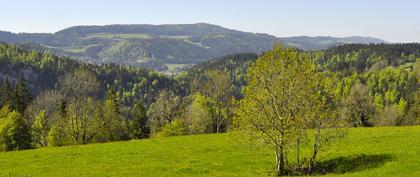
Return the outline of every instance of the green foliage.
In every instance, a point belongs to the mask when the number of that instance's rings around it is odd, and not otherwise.
[[[32,96],[27,85],[26,84],[23,78],[21,78],[16,84],[14,92],[14,104],[15,102],[14,109],[16,109],[19,113],[23,114],[29,104],[32,99]]]
[[[101,142],[113,141],[117,141],[127,139],[128,134],[127,131],[123,125],[123,118],[121,114],[120,113],[120,105],[115,94],[117,94],[112,90],[110,90],[107,95],[103,104],[102,113],[102,114],[101,118],[95,118],[99,121],[97,126],[100,127],[101,131],[99,136],[104,136],[99,138],[97,139]]]
[[[403,125],[403,118],[404,112],[400,109],[398,105],[388,105],[384,107],[384,108],[376,110],[376,114],[373,121],[374,125],[379,126],[392,126]]]
[[[16,111],[11,111],[13,112],[8,112],[6,117],[0,117],[0,150],[2,151],[21,150],[28,149],[32,148],[32,137],[30,127],[22,116]],[[7,108],[1,110],[2,114],[3,113],[7,112]]]
[[[173,121],[168,123],[164,124],[161,130],[156,135],[156,137],[163,137],[174,136],[178,136],[185,135],[185,128],[184,123],[181,119],[177,119]]]
[[[218,133],[222,132],[226,130],[228,125],[227,124],[231,119],[231,113],[230,115],[231,110],[232,88],[232,83],[227,74],[220,71],[217,70],[213,71],[206,71],[204,75],[205,79],[205,83],[200,88],[202,93],[209,98],[206,106],[209,108],[209,112],[213,122],[214,132]]]
[[[208,98],[202,95],[198,92],[193,96],[193,100],[192,102],[187,109],[187,111],[185,114],[185,118],[188,125],[188,133],[191,134],[197,134],[210,133],[213,131],[212,128],[213,122],[208,105],[209,103]]]
[[[131,126],[130,131],[131,129],[131,136],[136,139],[140,139],[149,137],[150,129],[148,124],[148,120],[147,113],[144,107],[140,101],[136,101],[132,109],[132,114],[133,116],[131,120],[130,119]]]
[[[229,78],[233,85],[232,91],[233,96],[237,99],[242,98],[241,87],[246,84],[245,79],[246,74],[249,66],[253,64],[258,57],[258,55],[249,53],[240,54],[228,55],[227,56],[212,60],[196,65],[189,69],[186,77],[191,88],[193,92],[200,89],[200,86],[206,82],[205,79],[206,79],[205,74],[211,71],[221,71],[225,73]]]
[[[236,111],[235,126],[237,128],[239,136],[246,134],[253,144],[258,143],[262,143],[270,147],[275,151],[276,167],[278,175],[285,175],[287,170],[288,162],[286,154],[292,151],[296,142],[300,142],[305,139],[306,131],[310,126],[315,118],[321,115],[320,106],[324,106],[320,101],[319,94],[313,91],[317,89],[318,74],[308,55],[289,48],[289,49],[279,46],[266,53],[256,61],[255,65],[249,68],[249,72],[246,80],[248,85],[243,88],[244,99],[240,100]],[[297,148],[300,148],[298,143]]]
[[[31,129],[34,144],[40,146],[51,145],[50,141],[57,145],[65,145],[115,141],[147,137],[151,134],[156,135],[162,128],[179,119],[183,122],[184,134],[192,134],[228,131],[232,128],[231,124],[233,113],[232,97],[239,101],[245,96],[241,92],[242,87],[248,84],[246,77],[250,67],[256,64],[257,54],[235,54],[196,65],[176,77],[168,76],[139,68],[109,64],[98,65],[81,63],[68,58],[55,56],[48,52],[38,52],[31,50],[31,46],[21,45],[20,47],[1,43],[0,48],[0,72],[2,85],[0,91],[0,104],[19,111]],[[375,111],[370,113],[369,123],[376,126],[385,125],[410,125],[419,124],[419,76],[418,44],[357,45],[335,47],[327,50],[310,52],[298,51],[302,56],[308,56],[315,63],[314,70],[324,72],[326,80],[317,81],[316,91],[319,97],[319,103],[331,118],[337,119],[335,112],[339,107],[346,110],[345,105],[335,104],[339,102],[346,102],[356,84],[364,84]],[[139,48],[130,41],[119,47],[133,49],[134,53],[127,53],[128,58],[141,54],[148,49]],[[185,47],[208,45],[200,43],[200,39],[192,39],[187,36],[164,36],[169,40],[192,40],[193,44]],[[310,123],[310,127],[317,128],[315,120]],[[202,94],[202,98],[193,97],[198,92]],[[82,50],[87,51],[94,49],[89,47]],[[157,58],[149,53],[147,57]],[[311,110],[314,115],[320,111]],[[308,143],[305,137],[302,143]],[[334,123],[327,122],[326,126]]]
[[[12,103],[13,99],[12,94],[12,89],[10,84],[7,78],[6,78],[3,82],[0,89],[0,107],[2,107],[6,105],[11,106],[13,102]]]
[[[48,145],[57,147],[62,146],[74,144],[73,140],[71,138],[63,126],[63,125],[58,124],[54,124],[51,128],[48,135],[47,139],[48,141]]]
[[[48,121],[46,116],[46,112],[43,110],[41,110],[36,116],[31,128],[32,128],[33,136],[35,142],[41,146],[46,146],[48,145],[48,141],[47,140],[49,128],[48,127]]]
[[[369,119],[373,117],[375,109],[373,101],[373,97],[370,95],[368,87],[365,86],[361,84],[357,84],[352,87],[352,88],[348,97],[344,100],[343,115],[346,120],[353,126],[355,127],[362,126],[371,126]]]
[[[0,43],[0,74],[7,76],[6,79],[0,79],[2,82],[19,80],[25,72],[25,83],[31,87],[31,94],[35,97],[42,91],[54,88],[59,80],[60,82],[69,89],[72,89],[70,84],[63,84],[62,80],[71,81],[70,73],[74,73],[75,78],[90,78],[85,76],[94,75],[99,82],[99,87],[115,87],[116,92],[123,93],[128,93],[119,95],[122,104],[131,106],[134,100],[140,99],[148,108],[160,91],[166,89],[171,89],[179,95],[181,91],[174,79],[165,76],[148,70],[136,67],[124,66],[119,66],[112,64],[108,64],[98,65],[82,63],[67,57],[59,57],[47,52],[36,52],[32,50],[25,50],[16,46]],[[104,98],[106,89],[99,89],[94,97]],[[13,96],[11,84],[9,84],[10,88],[8,92],[11,99]],[[76,87],[84,85],[73,85]],[[70,77],[64,78],[65,75]],[[3,98],[0,98],[1,103]],[[151,84],[155,82],[158,84]]]
[[[343,45],[335,47],[325,50],[320,54],[314,54],[318,57],[317,61],[322,67],[331,71],[338,72],[345,76],[348,76],[354,73],[361,73],[367,71],[371,67],[376,69],[384,69],[380,66],[379,68],[377,65],[380,64],[383,66],[396,66],[404,64],[410,62],[414,62],[416,57],[420,56],[420,53],[418,44],[412,43],[414,44],[371,44],[367,45],[361,44],[353,44]]]
[[[150,107],[147,114],[149,118],[149,120],[148,124],[150,128],[152,134],[155,134],[160,131],[165,124],[170,123],[177,118],[179,118],[181,113],[181,98],[177,96],[174,95],[173,92],[168,91],[164,91],[159,94],[159,95],[156,101]]]

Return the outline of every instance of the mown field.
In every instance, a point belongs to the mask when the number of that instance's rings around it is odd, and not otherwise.
[[[16,152],[0,152],[0,176],[87,176],[231,176],[274,176],[274,159],[270,149],[249,149],[237,143],[232,136],[225,134],[214,134],[212,135],[204,135],[150,139],[146,140],[100,144],[55,148],[48,148]],[[383,177],[389,176],[420,177],[420,126],[415,127],[397,127],[363,128],[351,129],[347,138],[332,146],[330,150],[321,153],[320,157],[325,165],[331,167],[330,172],[323,176],[357,176],[370,177],[374,176]]]

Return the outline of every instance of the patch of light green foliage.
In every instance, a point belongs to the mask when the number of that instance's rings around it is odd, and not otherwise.
[[[168,72],[179,72],[181,68],[187,65],[188,64],[174,64],[166,63],[165,65],[169,68],[165,71]]]

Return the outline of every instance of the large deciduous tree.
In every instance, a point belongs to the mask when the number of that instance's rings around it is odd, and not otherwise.
[[[271,146],[275,150],[276,163],[276,167],[278,175],[282,175],[286,174],[286,166],[287,152],[291,151],[293,147],[296,147],[296,143],[303,139],[307,128],[314,127],[316,123],[315,119],[320,114],[320,94],[317,90],[317,84],[319,77],[313,64],[312,64],[308,55],[293,49],[287,49],[282,46],[279,46],[261,56],[253,66],[249,68],[249,72],[246,78],[248,85],[243,88],[244,99],[239,101],[239,106],[236,111],[236,117],[234,121],[234,125],[241,134],[246,134],[250,135],[251,139]],[[322,122],[322,119],[317,120]]]
[[[100,84],[94,73],[83,69],[81,69],[67,74],[60,80],[58,84],[64,96],[65,104],[64,110],[60,111],[62,115],[58,121],[60,122],[61,126],[54,127],[55,132],[65,132],[70,137],[68,143],[86,144],[93,141],[98,134],[100,129],[100,111],[101,105],[95,98],[97,95]],[[52,139],[58,140],[58,138],[49,138]],[[56,144],[62,144],[58,142]]]

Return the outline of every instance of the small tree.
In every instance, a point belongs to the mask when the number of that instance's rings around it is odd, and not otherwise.
[[[149,137],[150,129],[147,123],[148,121],[147,113],[144,107],[140,101],[136,101],[133,106],[132,111],[133,117],[131,121],[131,126],[132,134],[133,138],[140,139]]]
[[[208,101],[207,101],[206,97],[197,92],[193,97],[193,99],[192,103],[188,106],[187,111],[185,115],[186,121],[187,119],[189,133],[192,134],[211,133],[212,129],[212,119],[207,106],[206,105]]]
[[[177,119],[172,122],[164,125],[161,130],[161,131],[156,134],[157,137],[177,136],[178,136],[186,134],[185,133],[185,128],[184,123],[182,119]]]
[[[148,111],[149,122],[148,123],[149,126],[152,134],[155,134],[160,131],[162,127],[166,124],[169,124],[174,120],[180,116],[181,105],[181,101],[180,97],[176,96],[171,92],[167,91],[162,91],[159,95],[156,101],[150,107]]]
[[[387,105],[381,109],[376,109],[375,114],[375,115],[373,118],[373,122],[375,126],[394,126],[399,125],[400,122],[402,122],[403,112],[403,111],[399,109],[397,105],[393,104],[389,104],[391,105]]]
[[[100,119],[100,123],[98,128],[101,128],[101,136],[103,136],[101,141],[116,141],[120,140],[125,139],[126,133],[126,132],[123,126],[123,119],[120,113],[120,104],[118,98],[117,100],[116,92],[112,89],[111,88],[108,92],[103,104],[102,113],[102,118]]]
[[[47,146],[48,144],[48,139],[47,141],[49,131],[50,129],[48,121],[46,116],[46,112],[43,110],[41,110],[35,118],[34,122],[32,125],[32,129],[33,135],[35,142],[41,146]]]
[[[315,130],[314,136],[313,138],[312,153],[309,159],[308,168],[308,172],[311,173],[316,167],[317,163],[317,156],[320,151],[327,148],[328,146],[336,140],[343,137],[347,134],[344,123],[340,118],[337,111],[339,107],[338,102],[339,96],[339,91],[334,91],[337,86],[337,78],[331,73],[319,73],[319,78],[316,90],[318,98],[313,101],[313,109],[312,111],[313,115],[309,128],[314,128]],[[299,150],[297,159],[298,167],[300,167],[299,160]]]
[[[71,138],[67,132],[66,134],[66,131],[63,125],[61,124],[54,124],[50,130],[48,134],[48,138],[47,138],[49,147],[50,146],[61,146],[73,144],[73,142]]]
[[[54,116],[55,112],[56,114],[59,108],[60,110],[59,106],[61,106],[63,99],[62,95],[57,91],[53,90],[49,90],[47,91],[41,92],[31,103],[28,107],[25,112],[25,114],[27,117],[28,121],[31,127],[39,113],[42,111],[45,113],[45,117],[47,121],[48,127],[50,128],[52,123],[53,124],[56,120],[58,118]]]
[[[101,122],[100,118],[100,114],[99,112],[101,107],[99,102],[90,97],[82,99],[75,100],[77,99],[72,99],[67,106],[67,112],[68,116],[63,120],[65,129],[68,134],[72,137],[73,141],[78,144],[86,144],[92,142],[97,135],[100,131]]]
[[[205,96],[209,97],[209,104],[207,105],[211,110],[210,114],[213,120],[214,130],[217,134],[218,133],[222,132],[224,127],[223,126],[227,119],[228,121],[228,112],[230,107],[230,103],[232,98],[232,83],[229,77],[226,73],[217,70],[215,71],[206,71],[204,75],[205,77],[205,83],[202,88],[202,92],[203,92]]]
[[[371,117],[373,117],[375,109],[374,105],[373,98],[374,97],[369,94],[369,89],[367,86],[360,84],[355,84],[351,89],[350,93],[346,99],[344,100],[343,109],[343,113],[347,121],[348,120],[354,127],[363,126],[371,126],[371,123],[369,121]]]

